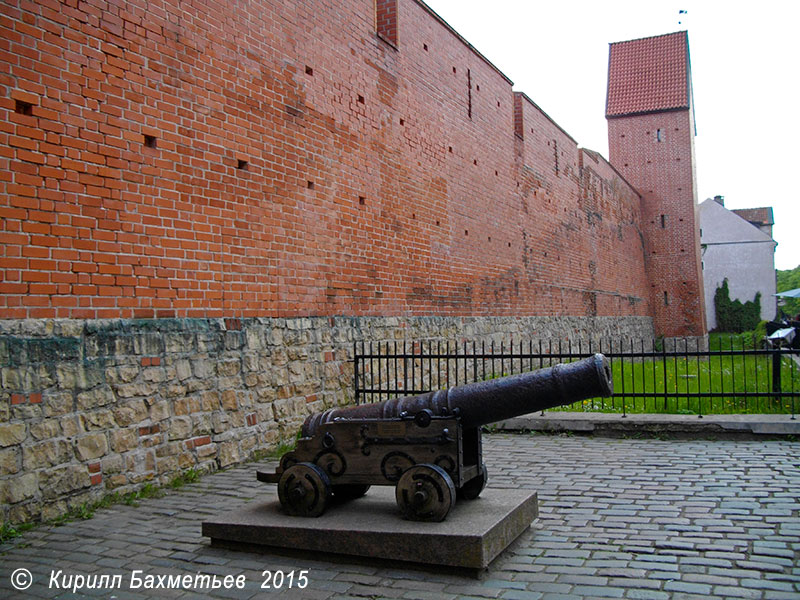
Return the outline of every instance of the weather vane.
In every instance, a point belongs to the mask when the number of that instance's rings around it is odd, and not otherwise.
[[[681,19],[684,17],[680,17],[680,15],[687,15],[689,11],[681,9],[680,8],[679,13],[679,19]],[[678,25],[682,25],[682,21],[680,20],[678,21]]]

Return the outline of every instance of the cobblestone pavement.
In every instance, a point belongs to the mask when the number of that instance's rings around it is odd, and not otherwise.
[[[545,599],[568,598],[800,598],[800,443],[783,441],[669,441],[497,434],[485,436],[485,451],[492,486],[527,488],[539,491],[541,518],[496,560],[481,580],[443,570],[426,572],[395,565],[328,561],[313,557],[288,557],[212,548],[199,531],[205,516],[275,494],[274,487],[256,482],[252,464],[211,475],[160,498],[144,500],[138,508],[122,505],[98,511],[94,518],[55,528],[40,527],[1,547],[0,594],[1,598],[203,598],[464,598]],[[157,585],[159,577],[198,574],[240,577],[245,589],[131,589],[130,582]],[[59,586],[78,587],[78,574],[88,586],[92,575],[109,575],[103,583],[114,582],[113,575],[121,575],[115,589],[55,589],[49,586],[52,571]],[[33,574],[33,585],[24,593],[12,589],[10,575],[21,567]],[[274,586],[281,571],[281,590],[260,589],[270,569]]]

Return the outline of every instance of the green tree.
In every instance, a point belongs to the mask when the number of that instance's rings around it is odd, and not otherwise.
[[[800,288],[800,264],[792,270],[777,270],[777,291],[780,292]],[[800,299],[796,298],[787,298],[784,305],[779,308],[788,316],[793,316],[800,313]]]

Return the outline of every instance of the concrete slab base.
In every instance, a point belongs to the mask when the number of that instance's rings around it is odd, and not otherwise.
[[[395,502],[393,487],[380,486],[371,488],[365,497],[331,507],[319,518],[292,517],[283,514],[277,501],[250,504],[243,509],[223,513],[202,523],[202,534],[211,538],[212,545],[251,549],[258,547],[279,553],[286,550],[296,554],[298,550],[312,552],[317,560],[321,554],[341,555],[483,570],[528,527],[538,515],[537,493],[527,490],[497,489],[487,488],[477,500],[457,502],[444,522],[438,523],[413,522],[402,519]]]

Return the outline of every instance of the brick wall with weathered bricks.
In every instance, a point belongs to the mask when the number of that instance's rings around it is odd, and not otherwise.
[[[49,1],[3,5],[0,89],[0,314],[5,318],[117,318],[415,314],[420,315],[651,315],[650,296],[644,264],[637,193],[612,169],[589,166],[576,142],[532,102],[515,96],[510,80],[418,1],[380,2],[380,7],[396,10],[396,46],[377,34],[373,0],[289,4],[267,0],[241,4],[134,0],[67,3]],[[588,204],[584,169],[595,169],[604,179]]]
[[[643,234],[653,316],[656,329],[666,337],[703,336],[707,329],[704,300],[699,223],[696,193],[694,146],[695,128],[693,110],[678,110],[608,119],[610,157],[621,173],[637,187],[641,195],[641,229]]]

